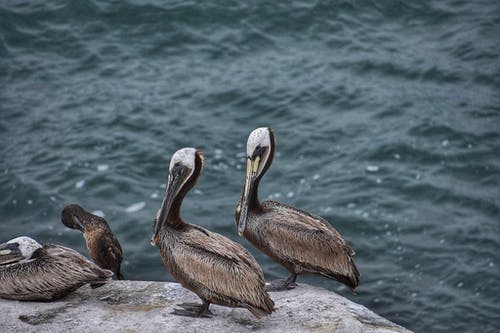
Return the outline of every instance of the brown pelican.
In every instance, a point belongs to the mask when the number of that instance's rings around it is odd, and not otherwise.
[[[30,301],[51,301],[59,299],[88,283],[93,283],[97,285],[101,285],[109,280],[113,274],[111,271],[102,269],[72,249],[57,245],[49,244],[41,245],[33,239],[23,236],[11,240],[6,243],[0,245],[0,298]]]
[[[261,268],[251,254],[240,245],[221,235],[209,231],[204,228],[186,223],[180,216],[180,208],[184,197],[197,181],[202,170],[203,164],[203,156],[201,151],[191,148],[184,148],[179,150],[172,156],[169,168],[169,176],[164,199],[154,221],[154,234],[151,241],[151,245],[157,245],[163,262],[174,278],[184,287],[198,295],[202,299],[202,304],[190,303],[179,304],[184,309],[175,309],[173,313],[178,315],[210,317],[212,314],[208,308],[211,303],[231,307],[247,308],[255,317],[260,318],[274,311],[274,304],[266,291],[263,273]]]
[[[273,132],[271,128],[257,128],[249,136],[247,143],[247,165],[246,180],[241,198],[236,210],[236,219],[239,235],[243,236],[259,249],[288,270],[290,274],[286,280],[271,283],[269,290],[277,290],[290,289],[296,286],[295,281],[298,274],[319,274],[329,278],[335,279],[353,289],[359,285],[359,273],[352,259],[354,252],[346,243],[342,237],[326,220],[295,208],[275,201],[258,202],[258,187],[262,177],[272,163],[275,147],[275,141]]]
[[[61,216],[62,223],[66,226],[73,229],[77,229],[83,232],[89,254],[96,264],[102,268],[112,270],[118,280],[122,280],[123,276],[120,270],[122,259],[122,249],[117,239],[111,230],[108,224],[104,218],[92,214],[88,212],[79,205],[74,204],[66,206],[62,211]]]

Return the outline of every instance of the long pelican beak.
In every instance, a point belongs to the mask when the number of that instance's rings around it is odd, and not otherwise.
[[[244,190],[241,203],[241,210],[238,223],[238,233],[241,237],[243,235],[248,217],[248,208],[250,203],[250,199],[253,192],[257,171],[259,167],[261,160],[259,155],[253,159],[249,157],[247,160],[247,165],[246,178]]]
[[[74,223],[73,225],[75,229],[77,229],[81,231],[82,232],[84,232],[84,228],[83,223],[77,216],[73,216],[72,219]]]
[[[22,254],[17,243],[2,243],[4,244],[0,244],[0,265],[4,265],[16,262],[25,258]]]
[[[74,229],[81,230],[79,231],[84,232],[84,225],[82,221],[75,215],[72,212],[66,211],[63,214],[62,219],[62,223],[69,228]]]
[[[163,224],[166,223],[168,215],[170,211],[173,202],[179,191],[183,182],[182,172],[172,172],[168,182],[164,197],[154,226],[154,233],[151,240],[150,244],[155,247],[157,240],[158,234]]]

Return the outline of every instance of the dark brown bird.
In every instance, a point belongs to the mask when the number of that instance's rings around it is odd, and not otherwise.
[[[102,268],[113,271],[117,279],[122,280],[123,276],[121,272],[122,250],[120,244],[104,218],[92,214],[88,212],[80,206],[76,204],[72,204],[65,207],[61,214],[62,223],[66,226],[73,229],[77,229],[83,232],[89,254],[96,264]]]
[[[180,208],[184,197],[197,181],[200,175],[203,165],[203,157],[201,152],[193,148],[184,148],[177,151],[172,157],[169,169],[169,176],[164,199],[154,221],[154,234],[151,241],[151,245],[157,245],[164,264],[175,279],[185,288],[189,289],[201,298],[203,304],[189,303],[178,304],[184,309],[175,309],[173,314],[197,317],[209,317],[213,314],[208,310],[210,303],[231,307],[247,308],[255,317],[260,318],[274,311],[274,304],[266,291],[263,273],[261,268],[251,254],[240,245],[221,235],[209,231],[204,228],[186,223],[180,216]]]
[[[72,249],[57,245],[49,244],[41,245],[31,238],[23,236],[14,239],[0,245],[0,297],[10,299],[29,301],[51,301],[59,299],[88,283],[100,286],[110,280],[112,272],[101,268]]]
[[[275,141],[273,131],[269,128],[257,128],[249,136],[247,143],[247,165],[246,180],[241,198],[236,210],[236,220],[239,235],[244,237],[260,250],[287,269],[291,273],[286,280],[272,282],[268,290],[280,290],[294,288],[297,274],[319,274],[336,280],[354,289],[359,285],[359,273],[352,259],[354,252],[346,243],[342,237],[326,220],[295,208],[275,201],[265,201],[260,203],[258,199],[258,187],[261,179],[271,164],[275,149]]]

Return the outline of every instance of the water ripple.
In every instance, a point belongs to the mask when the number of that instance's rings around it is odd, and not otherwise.
[[[170,155],[181,146],[194,146],[203,150],[207,164],[196,188],[186,197],[182,217],[243,243],[261,263],[268,278],[282,277],[286,272],[235,234],[234,209],[245,179],[245,138],[254,127],[272,126],[277,137],[277,154],[261,185],[261,198],[271,197],[323,216],[333,224],[356,250],[363,281],[355,296],[337,283],[309,276],[300,280],[335,290],[414,330],[440,332],[494,332],[498,323],[498,234],[500,167],[499,101],[500,75],[498,32],[500,17],[496,2],[434,1],[409,2],[347,1],[242,2],[148,1],[34,1],[6,0],[0,6],[0,187],[5,195],[0,199],[1,239],[28,233],[43,242],[52,241],[86,252],[80,236],[70,232],[59,222],[62,206],[77,202],[92,211],[103,211],[125,250],[125,274],[132,279],[172,280],[149,243],[153,217],[161,203]]]

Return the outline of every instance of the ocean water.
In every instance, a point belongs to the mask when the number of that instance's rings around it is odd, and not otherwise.
[[[355,296],[337,282],[317,277],[299,277],[299,282],[305,282],[335,291],[416,332],[499,332],[500,318],[500,2],[496,1],[261,1],[24,1],[1,0],[0,8],[0,242],[24,234],[43,242],[57,242],[87,253],[81,234],[60,224],[60,211],[66,204],[77,203],[106,217],[124,248],[123,272],[127,279],[172,280],[149,241],[152,234],[152,219],[161,202],[171,155],[180,147],[193,146],[202,149],[207,160],[200,182],[185,200],[182,213],[185,220],[225,235],[249,248],[261,264],[269,280],[286,276],[285,270],[236,235],[234,210],[244,182],[246,136],[256,127],[269,126],[276,131],[277,155],[260,188],[260,197],[278,200],[319,215],[330,221],[356,250],[355,260],[361,273],[361,284]]]

